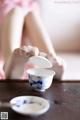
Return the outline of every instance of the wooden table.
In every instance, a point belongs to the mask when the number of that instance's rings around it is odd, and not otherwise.
[[[50,109],[44,114],[40,116],[35,117],[25,116],[19,114],[13,111],[12,109],[8,108],[0,108],[0,113],[3,112],[8,112],[8,120],[80,120],[80,83],[76,82],[72,83],[74,82],[67,83],[69,82],[61,83],[63,82],[53,82],[53,83],[49,89],[48,89],[44,92],[37,92],[30,89],[28,82],[24,81],[12,81],[8,82],[4,81],[3,83],[1,80],[0,85],[0,100],[4,101],[8,101],[12,99],[14,97],[24,95],[33,95],[42,97],[47,99],[50,100]]]

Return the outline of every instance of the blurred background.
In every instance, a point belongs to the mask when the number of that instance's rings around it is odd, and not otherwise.
[[[46,28],[49,34],[54,47],[56,51],[59,55],[63,57],[66,62],[67,66],[65,70],[65,72],[63,76],[63,80],[80,80],[80,0],[39,0],[40,6],[40,11],[41,15],[44,25]]]

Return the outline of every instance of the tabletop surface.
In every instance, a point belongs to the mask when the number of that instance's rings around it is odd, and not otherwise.
[[[6,102],[4,101],[8,102],[14,97],[18,96],[27,95],[31,95],[38,96],[48,99],[50,102],[50,107],[48,111],[44,114],[36,117],[26,116],[21,115],[15,112],[10,108],[5,108],[7,107],[1,108],[0,109],[0,115],[2,111],[3,112],[8,112],[8,120],[80,120],[80,83],[75,83],[77,82],[71,83],[67,83],[53,82],[53,83],[50,88],[45,91],[46,92],[41,92],[33,91],[29,86],[28,82],[20,81],[18,81],[13,82],[0,82],[0,100]]]

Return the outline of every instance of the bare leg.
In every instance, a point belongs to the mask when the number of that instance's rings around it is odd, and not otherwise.
[[[45,52],[49,54],[52,54],[55,58],[56,54],[53,47],[49,37],[43,25],[39,15],[37,12],[33,11],[27,15],[25,21],[26,30],[29,38],[30,38],[32,45],[36,46],[41,50],[39,51]]]
[[[59,58],[57,56],[54,49],[50,39],[47,32],[46,31],[43,25],[39,15],[37,12],[33,11],[27,15],[25,19],[25,23],[26,29],[27,34],[31,41],[32,45],[36,46],[38,47],[40,51],[44,53],[44,52],[47,53],[48,57],[47,58],[52,62],[53,66],[53,68],[52,68],[56,73],[56,77],[57,79],[61,79],[64,71],[64,65],[63,60],[62,60]]]
[[[15,49],[20,47],[21,43],[22,32],[24,19],[24,15],[22,13],[20,8],[16,8],[10,12],[3,22],[2,29],[2,39],[1,44],[2,50],[4,57],[5,62],[7,62],[7,61],[11,55],[14,50]],[[9,64],[8,63],[5,69],[5,70],[6,78],[9,73],[10,69],[11,69]]]

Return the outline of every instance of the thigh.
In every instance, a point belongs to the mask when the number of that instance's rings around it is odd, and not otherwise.
[[[26,28],[29,39],[30,37],[31,43],[35,46],[36,46],[42,51],[47,53],[51,53],[51,54],[55,55],[54,49],[49,36],[48,33],[45,28],[42,21],[40,16],[38,12],[34,11],[33,11],[28,15],[26,16],[25,23]]]
[[[23,28],[24,20],[24,15],[21,8],[17,7],[11,11],[5,18],[2,24],[2,28],[0,29],[2,29],[1,34],[2,32],[1,37],[2,35],[1,40],[1,45],[4,56],[5,57],[7,58],[11,54],[14,49],[20,47],[21,43],[22,32]]]

